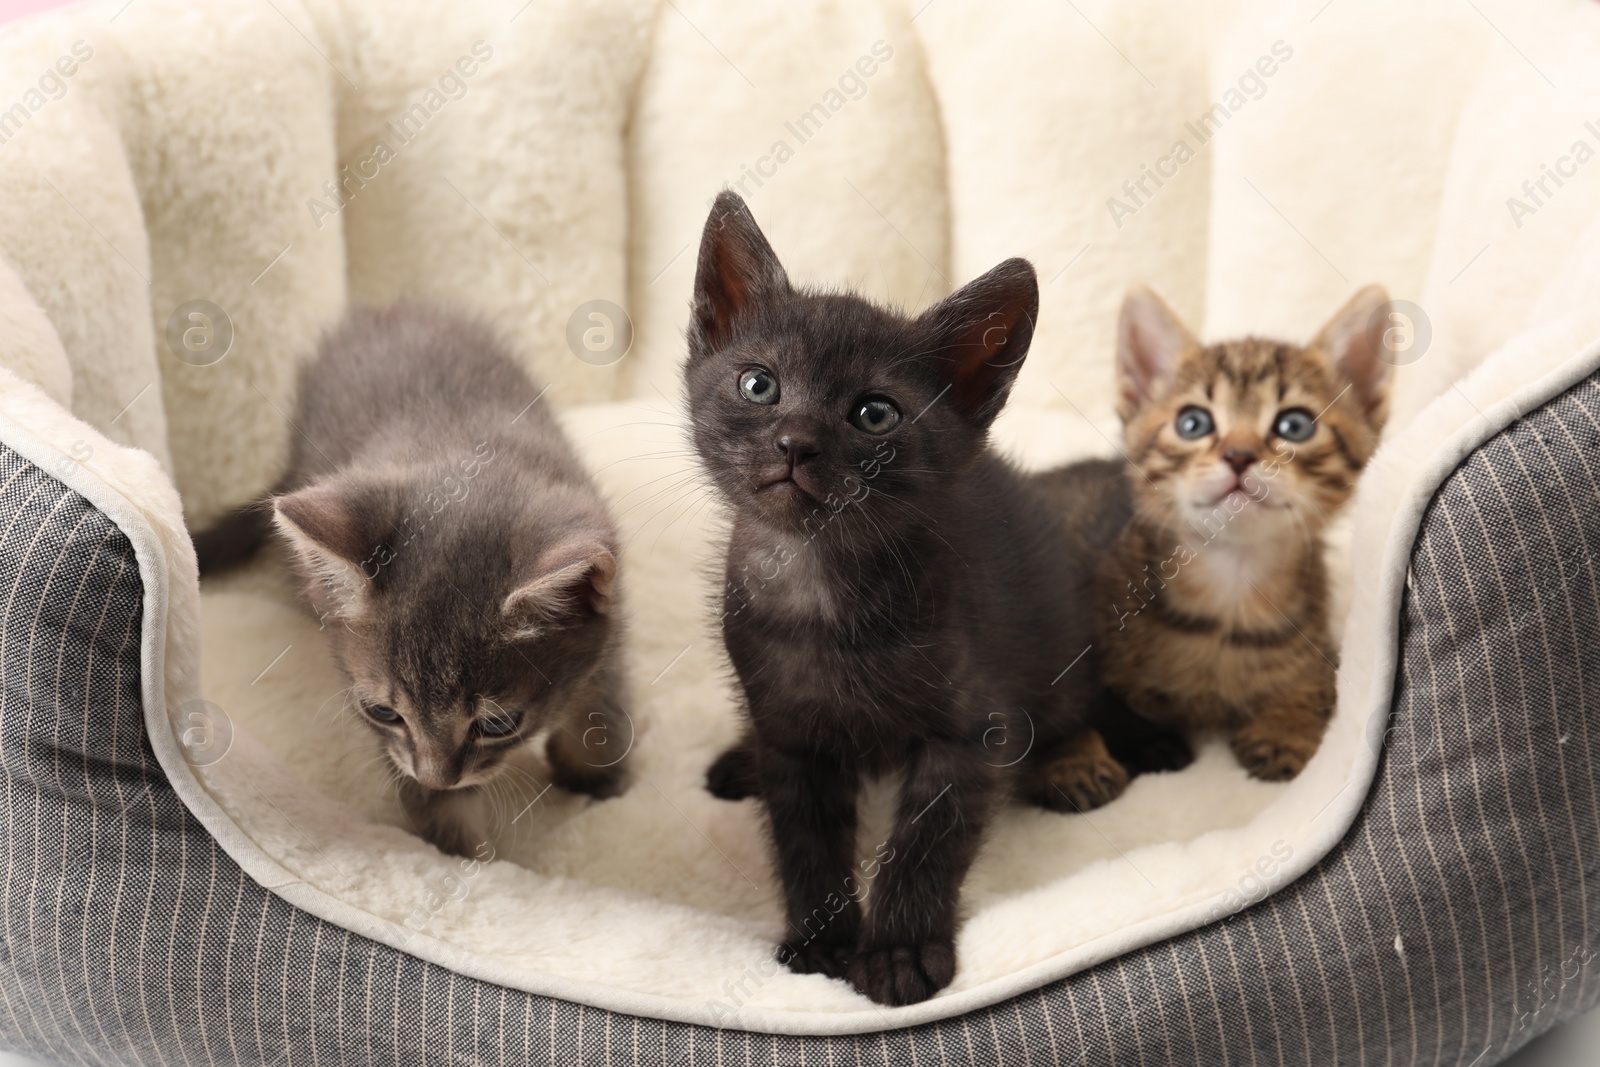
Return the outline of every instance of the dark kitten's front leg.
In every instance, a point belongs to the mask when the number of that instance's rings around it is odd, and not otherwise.
[[[553,728],[547,741],[546,752],[554,784],[569,791],[604,800],[626,791],[628,783],[626,761],[634,740],[632,721],[607,693],[596,693],[589,700],[575,704]]]
[[[952,745],[928,746],[915,756],[902,790],[887,853],[872,891],[870,911],[849,974],[856,989],[879,1003],[899,1006],[923,1001],[951,982],[956,964],[954,941],[960,888],[989,819],[997,790],[992,769],[974,752]]]
[[[481,854],[477,851],[489,841],[489,822],[486,800],[478,789],[472,788],[439,791],[427,789],[412,779],[406,777],[400,784],[399,799],[417,834],[447,854],[468,857]]]
[[[843,978],[859,936],[861,887],[852,877],[856,816],[856,774],[823,758],[793,756],[762,745],[755,754],[761,795],[766,801],[784,894],[788,929],[779,957],[793,972]]]

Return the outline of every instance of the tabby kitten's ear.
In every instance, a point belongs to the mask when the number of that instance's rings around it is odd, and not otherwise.
[[[322,482],[273,498],[274,518],[276,527],[317,580],[312,595],[320,599],[332,594],[338,601],[328,609],[346,616],[359,614],[365,605],[369,582],[387,561],[388,553],[383,541],[392,533],[392,503],[387,486]]]
[[[1308,347],[1322,352],[1348,384],[1374,431],[1380,430],[1386,419],[1392,366],[1384,357],[1382,332],[1390,327],[1387,312],[1391,302],[1385,289],[1377,285],[1369,285],[1357,292],[1319,332]]]
[[[951,377],[950,393],[956,409],[980,428],[986,428],[1001,410],[1027,354],[1038,313],[1039,293],[1034,268],[1026,259],[1010,258],[925,311],[918,320],[932,328],[939,340],[937,355]]]
[[[1173,310],[1150,288],[1136,285],[1126,294],[1119,317],[1117,339],[1118,414],[1126,424],[1149,401],[1159,395],[1171,380],[1182,356],[1201,347],[1199,342]]]
[[[787,275],[742,198],[726,189],[715,200],[704,228],[698,258],[689,335],[691,353],[702,354],[723,344],[731,337],[736,321],[761,299],[791,292]]]
[[[501,606],[501,615],[509,641],[526,641],[585,617],[608,613],[617,572],[617,561],[611,550],[598,541],[578,538],[561,542],[544,551],[535,565],[533,575],[506,597]]]

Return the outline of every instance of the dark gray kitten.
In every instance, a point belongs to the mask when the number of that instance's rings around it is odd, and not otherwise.
[[[485,327],[426,307],[403,304],[353,312],[302,370],[289,467],[273,496],[194,538],[203,574],[247,559],[275,524],[304,578],[304,597],[324,622],[336,659],[352,686],[353,703],[402,774],[401,799],[421,835],[447,852],[468,854],[489,832],[482,786],[495,776],[507,754],[544,728],[554,784],[600,798],[621,792],[631,728],[617,706],[621,675],[616,595],[618,536],[607,507],[530,380]]]
[[[722,608],[723,637],[749,706],[747,737],[712,766],[707,785],[720,797],[759,795],[766,805],[789,923],[781,956],[792,970],[844,978],[877,1002],[902,1005],[926,999],[953,979],[960,887],[997,805],[1010,793],[1058,811],[1084,807],[1049,770],[1060,754],[1099,740],[1086,726],[1093,691],[1091,671],[1070,669],[1092,640],[1083,594],[1088,570],[1063,544],[1061,509],[1041,487],[988,447],[988,428],[1004,404],[1027,352],[1039,301],[1034,271],[1025,260],[1010,259],[914,319],[850,295],[796,291],[741,199],[725,191],[712,207],[700,248],[685,374],[697,453],[734,514]],[[876,853],[868,908],[855,858],[858,789],[864,776],[904,775],[892,832]]]

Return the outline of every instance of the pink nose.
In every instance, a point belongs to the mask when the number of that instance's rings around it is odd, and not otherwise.
[[[1247,468],[1256,462],[1256,456],[1253,451],[1242,449],[1230,449],[1223,451],[1222,460],[1237,474],[1243,473]]]

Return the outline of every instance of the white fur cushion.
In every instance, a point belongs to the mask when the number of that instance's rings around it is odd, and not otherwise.
[[[1335,572],[1349,608],[1339,710],[1320,756],[1289,786],[1254,783],[1217,747],[1182,774],[1139,779],[1121,801],[1084,819],[1018,809],[1004,815],[969,882],[960,974],[948,992],[892,1021],[950,1015],[1201,922],[1238,899],[1241,874],[1288,847],[1264,892],[1295,876],[1337,840],[1363,798],[1388,697],[1404,555],[1426,494],[1465,445],[1564,373],[1595,332],[1597,163],[1517,228],[1500,202],[1578,139],[1600,13],[1592,4],[1536,13],[1484,0],[1485,15],[1523,47],[1518,59],[1484,20],[1437,1],[1400,14],[1365,0],[1290,15],[1251,0],[1213,0],[1174,16],[1153,4],[1020,5],[1003,20],[970,0],[759,10],[707,2],[508,5],[468,17],[450,5],[166,0],[113,1],[8,27],[0,36],[5,69],[41,72],[82,39],[94,55],[0,147],[0,399],[0,414],[124,496],[169,565],[152,589],[168,627],[153,656],[152,743],[183,799],[252,876],[314,913],[472,975],[623,1010],[716,1022],[731,981],[750,991],[738,1025],[819,1031],[885,1026],[887,1016],[836,982],[775,972],[768,957],[780,916],[756,805],[715,802],[699,786],[705,764],[734,734],[734,700],[711,609],[719,525],[684,442],[675,369],[704,200],[790,136],[794,152],[750,197],[794,275],[917,306],[1013,253],[1035,258],[1045,293],[1037,344],[997,436],[1030,465],[1113,450],[1109,353],[1115,303],[1127,282],[1154,281],[1210,336],[1251,330],[1305,338],[1359,283],[1385,281],[1432,313],[1436,347],[1400,374],[1400,416],[1361,491],[1347,535],[1363,550]],[[424,296],[476,309],[513,335],[614,501],[625,530],[638,781],[625,798],[597,805],[552,791],[531,804],[462,891],[458,866],[403,830],[361,726],[338,712],[341,685],[320,636],[271,560],[198,591],[181,521],[203,522],[271,483],[288,437],[293,367],[347,300]],[[1294,52],[1178,175],[1127,218],[1108,205],[1281,39]],[[613,368],[592,367],[566,351],[566,316],[592,297],[626,303],[639,326],[635,352]],[[211,299],[234,320],[235,350],[211,368],[181,363],[161,340],[174,306]],[[163,715],[203,691],[238,727],[226,759],[192,769]],[[334,215],[309,207],[418,100],[429,121]],[[492,51],[456,91],[439,80],[481,39]],[[503,803],[516,816],[544,784],[534,760]],[[891,50],[855,88],[839,79],[881,41]],[[785,126],[820,102],[830,116],[803,142]],[[1401,57],[1374,48],[1375,26],[1410,43]]]

